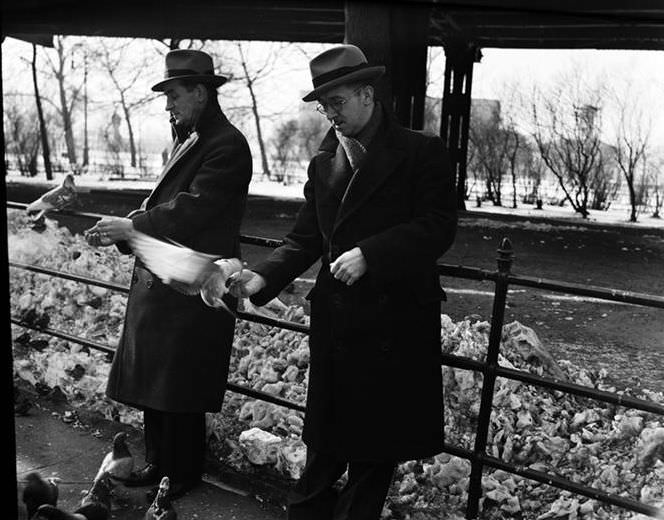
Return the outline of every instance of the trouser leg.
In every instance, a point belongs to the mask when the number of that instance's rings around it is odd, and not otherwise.
[[[205,453],[205,413],[176,413],[153,410],[144,410],[145,441],[146,447],[146,461],[158,465],[161,475],[166,475],[174,482],[188,482],[201,480]]]
[[[348,482],[341,492],[338,499],[334,513],[333,520],[379,520],[383,507],[393,476],[396,464],[392,462],[368,461],[350,461],[348,472]]]
[[[337,491],[332,487],[346,470],[346,462],[337,459],[329,455],[323,454],[308,450],[305,468],[300,478],[289,497],[288,520],[332,520],[337,498]]]

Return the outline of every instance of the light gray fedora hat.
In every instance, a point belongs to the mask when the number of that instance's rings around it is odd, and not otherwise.
[[[357,46],[345,44],[324,51],[310,61],[310,68],[314,89],[301,99],[306,102],[318,99],[321,94],[339,85],[349,83],[374,80],[385,73],[385,66],[370,66],[365,55]]]

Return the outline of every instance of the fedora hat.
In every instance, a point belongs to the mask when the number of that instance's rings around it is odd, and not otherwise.
[[[380,77],[385,71],[385,66],[370,66],[363,52],[357,47],[353,45],[340,45],[323,52],[310,61],[310,68],[314,89],[301,99],[306,102],[318,99],[321,94],[339,85],[360,81],[369,81]]]
[[[165,58],[165,64],[166,68],[163,80],[159,82],[152,87],[152,91],[163,91],[167,83],[174,80],[193,80],[211,84],[215,87],[219,87],[227,81],[226,77],[215,75],[211,56],[202,51],[183,49],[169,51]]]

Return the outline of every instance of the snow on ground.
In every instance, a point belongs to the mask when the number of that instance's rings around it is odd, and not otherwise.
[[[555,226],[558,230],[562,224],[570,230],[582,230],[594,225],[603,226],[607,225],[626,226],[642,229],[664,229],[664,218],[656,219],[647,214],[639,216],[639,221],[635,223],[628,222],[628,212],[623,210],[591,211],[590,217],[586,219],[580,217],[568,207],[544,205],[544,210],[537,210],[531,205],[523,205],[515,209],[510,207],[497,207],[485,202],[479,209],[469,203],[467,209],[474,218],[470,222],[466,217],[463,224],[487,227],[515,227],[533,229],[540,231],[549,231]],[[80,189],[103,188],[135,190],[149,190],[154,187],[156,180],[109,180],[102,176],[90,174],[75,177],[75,183]],[[249,194],[270,197],[303,200],[303,184],[285,185],[279,182],[259,180],[256,175],[249,188]],[[544,218],[551,219],[556,223],[533,222],[529,221],[513,222],[497,221],[490,218],[491,214],[498,215],[515,216],[539,220]],[[30,178],[21,176],[14,172],[9,172],[5,179],[7,183],[14,182],[47,184],[43,177]],[[59,173],[51,183],[55,185],[62,181],[64,174]],[[488,218],[482,218],[484,214]]]

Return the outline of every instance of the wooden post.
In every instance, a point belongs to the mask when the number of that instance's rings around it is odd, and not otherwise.
[[[465,211],[465,193],[468,139],[471,101],[473,62],[479,62],[481,55],[479,49],[465,42],[445,45],[446,58],[440,134],[449,150],[452,167],[456,177],[457,197],[457,208]]]
[[[362,49],[370,64],[378,64],[386,66],[386,74],[375,84],[377,97],[381,100],[388,111],[394,114],[403,126],[422,130],[424,122],[424,108],[426,89],[427,42],[431,8],[427,6],[398,4],[394,5],[362,2],[355,0],[347,0],[345,5],[346,27],[344,42],[356,45]]]

